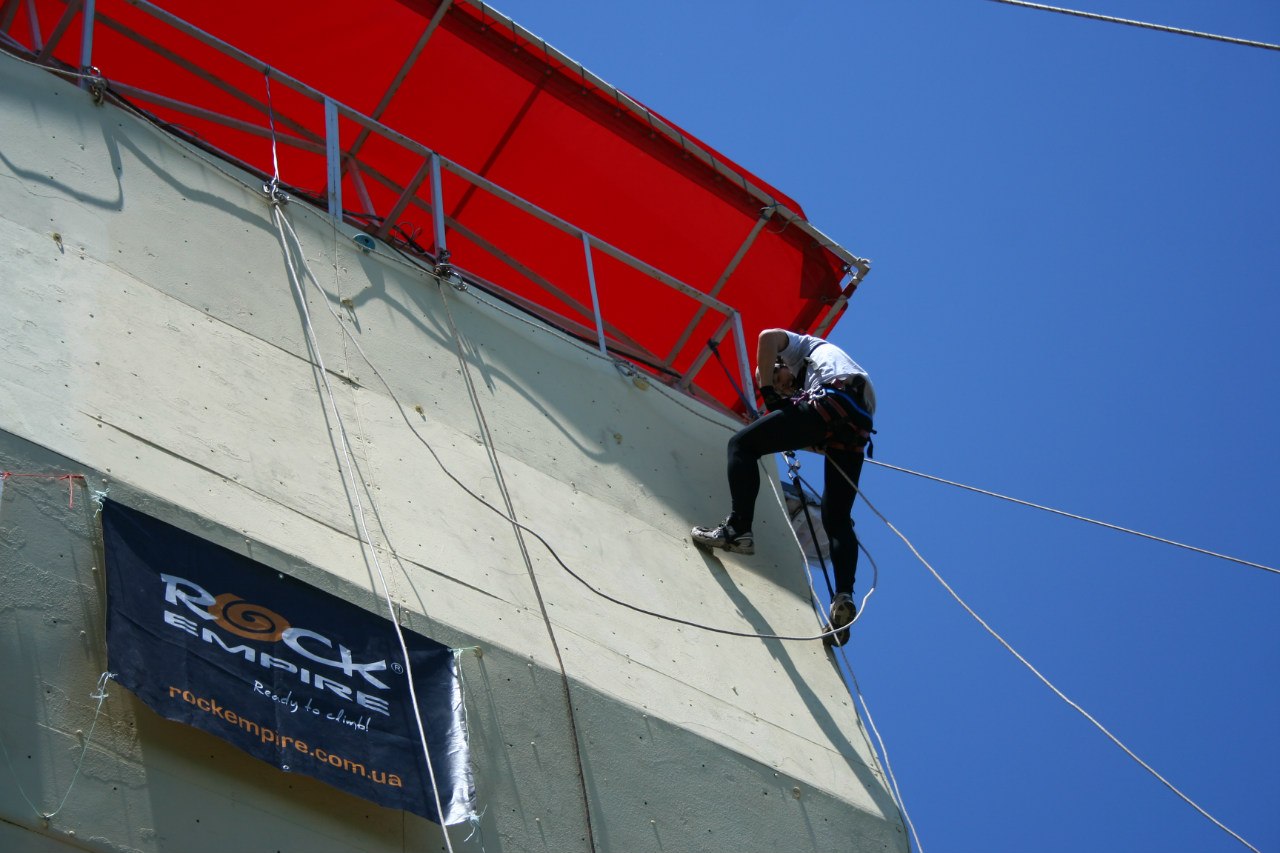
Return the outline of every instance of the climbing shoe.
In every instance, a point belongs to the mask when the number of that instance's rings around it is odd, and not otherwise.
[[[837,632],[824,638],[827,645],[840,646],[845,644],[849,637],[849,626],[854,620],[856,613],[856,608],[851,595],[847,593],[839,593],[834,598],[831,605],[830,616],[831,627]]]
[[[701,527],[694,527],[691,532],[691,537],[695,544],[709,548],[719,548],[734,553],[749,555],[754,554],[754,537],[751,531],[739,532],[731,526],[728,519],[723,523],[713,528]]]

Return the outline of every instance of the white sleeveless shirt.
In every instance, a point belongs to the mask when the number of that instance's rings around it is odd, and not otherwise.
[[[821,338],[784,331],[788,339],[786,346],[777,355],[796,377],[804,376],[803,391],[814,391],[836,380],[860,375],[866,378],[864,396],[869,414],[874,415],[876,401],[873,387],[868,373],[840,348]]]

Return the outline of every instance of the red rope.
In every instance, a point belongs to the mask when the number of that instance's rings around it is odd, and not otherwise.
[[[74,486],[76,480],[85,481],[85,476],[81,474],[54,474],[28,473],[4,471],[0,473],[0,480],[6,481],[11,478],[23,478],[46,479],[60,481],[66,480],[68,484],[68,508],[74,508]]]

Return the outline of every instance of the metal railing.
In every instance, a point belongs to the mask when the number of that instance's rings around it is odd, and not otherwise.
[[[712,352],[704,348],[681,375],[672,367],[709,310],[724,316],[711,339],[713,346],[732,333],[742,389],[753,387],[740,313],[716,297],[767,222],[776,215],[793,224],[799,223],[828,249],[836,246],[796,215],[771,200],[710,291],[697,289],[445,157],[424,144],[382,123],[379,118],[451,4],[446,0],[439,7],[373,115],[367,115],[319,91],[221,39],[144,0],[122,1],[266,78],[267,86],[277,82],[323,108],[323,136],[314,132],[303,123],[275,113],[269,99],[265,102],[116,20],[98,13],[95,0],[71,0],[48,39],[42,40],[32,0],[6,0],[0,7],[0,33],[6,36],[20,5],[25,4],[31,19],[33,45],[26,46],[38,61],[51,65],[53,52],[78,15],[81,19],[80,70],[93,76],[94,29],[104,25],[261,113],[271,121],[270,128],[112,79],[110,91],[308,152],[325,157],[327,212],[386,241],[410,207],[418,207],[431,216],[437,274],[465,274],[465,267],[455,267],[447,246],[448,233],[456,232],[593,322],[596,346],[609,356],[611,338],[618,353],[641,360],[676,377],[676,385],[687,390]],[[444,213],[442,181],[445,172],[581,242],[591,306],[587,306],[473,230]],[[698,303],[677,343],[665,357],[652,352],[603,319],[595,273],[594,253],[605,255]],[[401,185],[357,156],[373,135],[401,147],[422,161],[412,178]],[[349,179],[369,217],[347,216],[342,199],[344,174]],[[385,215],[378,214],[366,184],[368,178],[396,196]],[[354,123],[360,131],[352,146],[343,151],[338,133],[341,119]],[[857,281],[866,271],[865,262],[840,249],[837,254],[848,259],[847,275]],[[842,303],[836,303],[820,323],[820,332],[837,317]],[[424,202],[418,195],[424,183],[430,184],[431,203]],[[746,190],[766,199],[762,192],[737,175]],[[723,167],[708,153],[697,149],[717,171]],[[655,117],[629,99],[633,109],[643,110],[652,126]],[[276,123],[290,132],[277,134]],[[508,21],[515,34],[519,25]]]

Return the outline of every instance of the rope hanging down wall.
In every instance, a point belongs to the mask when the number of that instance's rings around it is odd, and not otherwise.
[[[98,722],[102,712],[102,706],[107,697],[106,682],[114,677],[114,673],[104,671],[99,676],[95,690],[88,697],[97,700],[92,720],[87,733],[82,739],[81,748],[70,783],[56,807],[50,812],[43,811],[30,799],[20,781],[5,743],[0,738],[0,751],[21,797],[37,816],[47,824],[61,811],[68,801],[79,777]],[[61,481],[68,482],[68,509],[74,509],[74,487],[77,482],[82,484],[86,481],[83,474],[26,473],[3,471],[0,475],[0,507],[2,507],[6,483],[12,478]]]
[[[271,199],[272,214],[288,268],[289,276],[303,316],[308,346],[315,360],[315,367],[322,381],[322,396],[327,400],[336,428],[337,441],[341,449],[340,474],[349,481],[348,492],[362,550],[367,555],[378,577],[390,620],[404,658],[412,708],[438,814],[442,816],[440,826],[447,851],[453,853],[452,841],[444,820],[436,776],[417,696],[407,643],[398,621],[388,584],[365,520],[365,511],[359,497],[360,481],[350,449],[345,427],[330,383],[307,307],[306,297],[293,262],[293,255],[285,235],[286,220],[280,209],[280,197],[274,190],[278,181],[274,180],[267,189]]]
[[[849,658],[849,647],[845,645],[834,647],[843,666],[846,688],[854,701],[861,705],[865,717],[877,741],[882,762],[889,779],[889,792],[910,834],[908,845],[914,839],[916,853],[923,853],[923,847],[905,804],[884,740],[876,725]],[[809,513],[805,489],[818,494],[799,474],[800,463],[797,459],[788,458],[788,472],[799,489],[811,537],[819,559],[820,569],[827,583],[829,597],[834,595],[826,567],[826,560],[819,546]],[[827,625],[827,617],[815,588],[807,554],[793,525],[791,532],[800,557],[818,625]],[[879,583],[878,565],[868,549],[859,541],[859,548],[872,566],[873,576],[871,588],[864,596],[855,616],[854,623],[865,613],[867,603]],[[785,497],[772,479],[770,483],[776,501],[783,513],[789,515]]]

